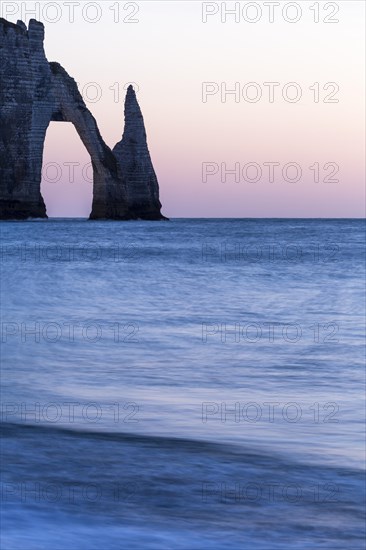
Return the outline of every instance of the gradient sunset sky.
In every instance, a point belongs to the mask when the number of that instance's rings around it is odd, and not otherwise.
[[[107,144],[112,147],[121,139],[123,128],[123,102],[127,83],[137,83],[137,95],[145,120],[149,147],[159,182],[164,214],[169,217],[363,217],[365,208],[364,173],[365,158],[364,121],[364,3],[360,1],[316,2],[294,2],[302,9],[298,22],[285,21],[297,18],[296,7],[283,8],[290,2],[276,2],[272,24],[266,2],[240,2],[240,21],[228,13],[226,22],[222,22],[221,3],[212,2],[205,8],[200,1],[120,2],[118,15],[115,1],[87,2],[74,2],[74,22],[70,21],[70,6],[65,2],[2,2],[1,15],[11,21],[39,18],[46,26],[45,48],[48,61],[58,61],[77,82]],[[87,217],[91,207],[92,183],[83,177],[83,167],[91,160],[72,124],[53,122],[47,131],[43,163],[48,167],[41,186],[49,216]],[[283,166],[294,162],[302,168],[300,181],[285,181],[282,175]],[[298,102],[285,100],[282,94],[285,84],[295,82],[302,95]],[[210,89],[219,90],[202,101],[203,82],[217,83]],[[223,102],[220,91],[240,89],[239,98],[230,93]],[[69,181],[70,168],[63,163],[81,163],[75,169],[73,182]],[[269,82],[277,82],[273,103],[269,99]],[[224,178],[223,169],[234,170],[240,168],[239,182],[233,173]],[[268,163],[280,163],[274,169],[274,181],[270,181]],[[204,163],[215,173],[203,178]],[[203,22],[202,11],[219,11],[207,17],[207,22]],[[258,88],[263,96],[256,102],[251,102]],[[290,166],[287,175],[295,180],[295,169]],[[297,89],[289,86],[288,97],[292,99]],[[248,165],[248,180],[243,179],[243,166]],[[319,102],[314,101],[317,87],[319,82]],[[226,2],[227,9],[233,9],[235,2]],[[319,15],[309,7],[319,5]],[[317,168],[319,162],[319,181],[315,181]],[[323,19],[340,20],[327,24]],[[37,3],[41,13],[33,13]],[[253,81],[258,87],[245,87]],[[52,162],[63,168],[61,174]]]

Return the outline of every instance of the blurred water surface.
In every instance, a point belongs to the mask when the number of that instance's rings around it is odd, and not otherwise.
[[[329,549],[364,549],[362,463],[363,456],[364,342],[364,225],[362,220],[173,220],[169,222],[93,222],[63,219],[43,221],[1,223],[2,408],[4,473],[2,477],[3,549],[100,549],[134,548],[139,549],[255,548],[260,550],[324,548]]]

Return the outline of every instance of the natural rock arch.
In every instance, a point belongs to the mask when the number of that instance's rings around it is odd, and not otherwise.
[[[130,218],[126,195],[124,179],[119,179],[117,159],[101,137],[96,121],[86,106],[74,80],[70,77],[60,64],[53,62],[49,63],[52,76],[52,92],[54,103],[50,121],[63,121],[72,123],[91,158],[93,170],[93,200],[91,218],[99,218],[126,219]]]
[[[75,82],[58,63],[47,61],[44,51],[44,25],[31,19],[28,28],[19,20],[16,25],[0,18],[0,55],[3,60],[0,71],[0,219],[23,219],[31,217],[43,218],[47,216],[40,188],[44,142],[48,125],[52,121],[66,121],[72,123],[90,155],[93,169],[93,198],[91,219],[164,219],[160,211],[159,188],[147,145],[144,123],[134,90],[130,86],[127,92],[125,110],[125,132],[121,142],[117,144],[113,151],[106,145],[100,133],[95,119],[86,106]]]

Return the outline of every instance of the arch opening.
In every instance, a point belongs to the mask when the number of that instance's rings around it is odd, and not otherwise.
[[[93,173],[91,158],[80,137],[74,125],[70,122],[63,122],[57,121],[51,121],[47,129],[44,143],[42,169],[41,188],[41,193],[46,205],[47,214],[49,218],[88,218],[92,209],[93,193]]]

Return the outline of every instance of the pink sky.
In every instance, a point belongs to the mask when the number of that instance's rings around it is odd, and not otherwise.
[[[254,2],[262,15],[256,23],[245,21],[243,14],[246,2],[240,2],[240,20],[235,23],[235,15],[228,15],[226,23],[221,21],[220,2],[203,7],[201,2],[153,2],[121,3],[119,15],[111,8],[117,3],[108,1],[89,3],[81,0],[74,5],[74,21],[70,23],[70,9],[61,2],[50,2],[46,12],[42,12],[42,1],[39,15],[46,27],[46,55],[50,61],[58,61],[79,84],[88,107],[95,116],[105,141],[112,147],[122,136],[124,87],[129,81],[139,84],[138,98],[145,118],[150,150],[159,181],[164,214],[170,217],[362,217],[364,213],[364,6],[362,2],[338,1],[339,11],[334,14],[325,1],[319,3],[319,23],[314,22],[315,13],[308,8],[314,3],[297,2],[301,7],[301,17],[295,24],[285,20],[297,17],[295,11],[282,12],[287,2],[280,2],[271,24],[265,2]],[[91,204],[92,184],[83,178],[82,169],[90,160],[74,128],[69,123],[52,123],[47,133],[44,155],[45,172],[42,187],[49,216],[88,216]],[[4,2],[1,15],[12,21],[30,19],[23,9],[34,10],[36,2]],[[283,180],[283,169],[290,162],[301,168],[301,178],[296,182]],[[254,170],[262,170],[258,181],[244,181],[243,170],[251,164],[248,178],[255,179]],[[75,181],[69,182],[69,169],[64,163],[80,163],[75,168]],[[269,82],[277,83],[273,103],[269,99]],[[234,174],[225,176],[224,168],[241,170],[238,182]],[[270,181],[268,163],[276,163],[274,182]],[[202,10],[217,11],[218,11],[202,22]],[[222,102],[221,93],[235,88],[240,95],[228,94]],[[202,91],[204,87],[215,92],[203,101]],[[202,171],[207,167],[217,173],[203,178]],[[256,103],[249,101],[258,90],[263,95]],[[316,88],[313,83],[319,83],[319,101],[315,103]],[[290,101],[300,90],[301,98],[296,102]],[[294,168],[289,167],[288,178],[294,178]],[[319,164],[319,182],[315,181],[315,172]],[[333,23],[324,23],[325,18],[340,20]],[[257,13],[249,11],[246,16],[253,19]],[[226,6],[233,7],[236,2],[227,2]],[[60,166],[58,175],[53,163]],[[285,85],[295,82],[297,87]],[[59,175],[61,180],[52,182]]]

